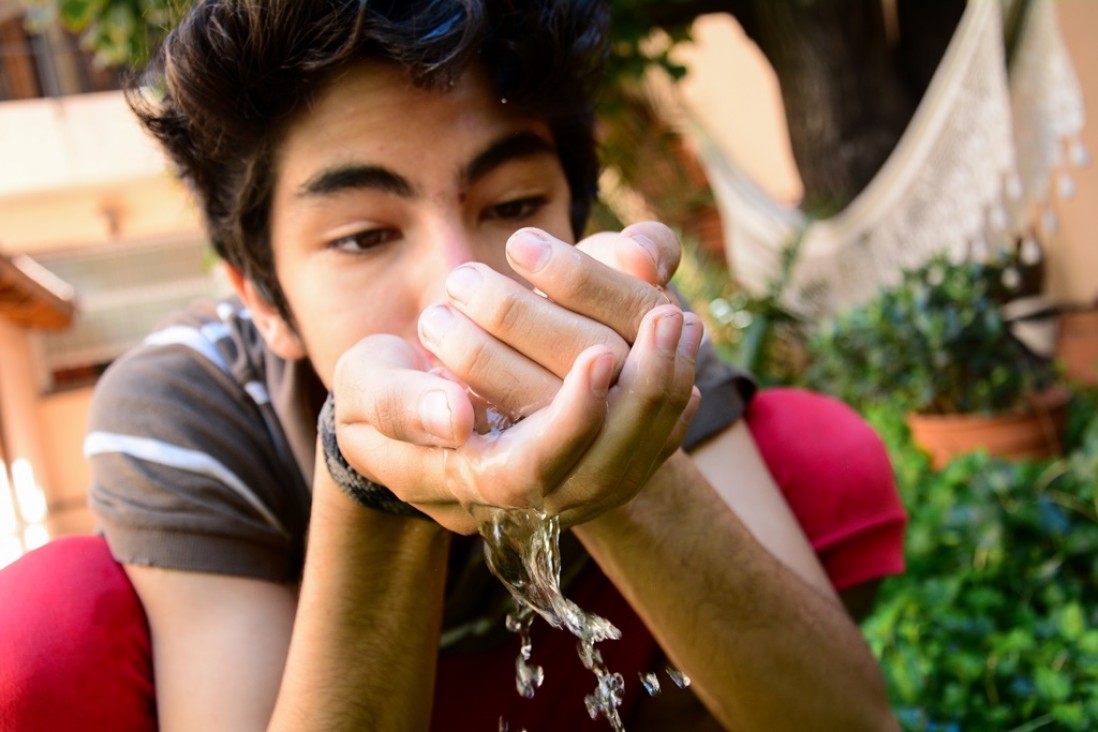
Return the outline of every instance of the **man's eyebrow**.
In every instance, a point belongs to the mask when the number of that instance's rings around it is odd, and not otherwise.
[[[544,154],[556,154],[556,147],[543,137],[530,131],[523,131],[502,138],[494,142],[481,152],[462,170],[461,179],[464,186],[469,186],[498,167],[512,160]]]
[[[344,164],[325,169],[308,179],[298,190],[298,195],[304,197],[336,193],[349,190],[372,189],[394,194],[408,199],[414,195],[413,186],[403,177],[381,166],[354,164]]]

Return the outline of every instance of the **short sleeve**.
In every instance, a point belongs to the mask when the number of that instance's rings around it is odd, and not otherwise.
[[[723,431],[741,418],[748,404],[757,390],[756,382],[748,373],[722,361],[707,337],[700,347],[696,362],[695,382],[701,394],[701,403],[689,426],[683,445],[688,452]]]
[[[281,582],[295,581],[301,568],[309,494],[295,462],[276,447],[260,389],[249,390],[220,365],[215,352],[176,343],[164,345],[146,345],[115,363],[100,380],[93,398],[85,449],[93,473],[89,500],[114,554],[120,562],[177,569],[231,574]]]

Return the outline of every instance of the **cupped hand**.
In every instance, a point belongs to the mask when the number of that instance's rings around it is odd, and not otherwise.
[[[458,267],[446,281],[450,302],[430,307],[420,319],[420,339],[434,357],[392,336],[371,336],[345,355],[336,374],[337,429],[342,450],[351,464],[449,528],[465,533],[476,528],[462,505],[538,506],[574,524],[633,497],[659,464],[678,447],[699,397],[693,386],[693,361],[701,335],[701,321],[671,305],[663,287],[678,264],[679,245],[666,226],[639,223],[618,234],[599,234],[574,247],[531,228],[518,231],[508,243],[508,257],[514,270],[536,291],[479,263]],[[519,424],[486,434],[477,414],[486,401]]]
[[[680,444],[700,396],[693,385],[694,357],[702,334],[699,320],[671,305],[662,305],[645,315],[616,383],[612,385],[613,355],[608,347],[596,345],[581,352],[550,403],[506,429],[482,434],[473,429],[473,403],[467,391],[449,378],[426,370],[428,360],[418,348],[396,337],[380,335],[365,339],[343,357],[337,370],[336,426],[341,449],[351,466],[455,532],[473,533],[477,525],[468,512],[470,506],[536,507],[561,516],[564,526],[584,521],[635,496],[655,470]]]
[[[664,225],[652,222],[629,226],[621,233],[596,234],[574,246],[535,229],[521,229],[508,240],[508,261],[525,284],[476,262],[457,267],[445,281],[449,301],[429,308],[420,319],[420,339],[462,382],[473,386],[479,395],[514,418],[525,416],[549,403],[578,354],[594,345],[607,346],[613,354],[615,380],[638,333],[642,318],[657,305],[673,302],[664,289],[679,263],[680,247],[673,233]]]

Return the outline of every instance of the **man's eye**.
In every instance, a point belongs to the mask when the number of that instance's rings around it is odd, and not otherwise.
[[[501,203],[488,208],[485,215],[486,219],[515,221],[527,219],[532,216],[548,203],[546,198],[541,196],[534,196]]]
[[[358,253],[370,250],[388,242],[396,238],[397,234],[396,230],[380,228],[358,232],[332,241],[329,245],[331,248],[350,253]]]

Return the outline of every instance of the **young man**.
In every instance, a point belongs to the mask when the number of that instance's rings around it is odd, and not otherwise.
[[[619,625],[624,638],[599,644],[609,668],[625,675],[624,719],[630,729],[893,729],[879,670],[834,589],[856,589],[899,570],[903,519],[879,447],[847,412],[798,393],[757,397],[747,420],[739,419],[752,389],[702,347],[699,320],[670,303],[662,289],[677,261],[677,245],[665,226],[642,224],[574,246],[595,191],[595,161],[587,84],[603,41],[603,9],[589,2],[496,3],[213,0],[199,3],[167,41],[137,107],[197,194],[212,241],[226,262],[240,301],[195,307],[112,367],[97,390],[86,448],[94,470],[92,504],[150,622],[158,726],[164,730],[333,729],[606,729],[605,720],[587,721],[582,699],[595,682],[574,657],[574,639],[542,627],[534,639],[534,662],[545,666],[546,682],[531,701],[513,693],[516,641],[501,633],[502,591],[482,566],[474,506],[537,506],[559,517],[565,528],[565,593]],[[367,482],[362,505],[333,480],[317,441],[316,417],[330,392],[339,452]],[[689,690],[647,698],[636,675],[668,662],[693,679]],[[516,421],[502,432],[485,430],[485,403]],[[873,465],[867,474],[811,475],[844,466]]]

